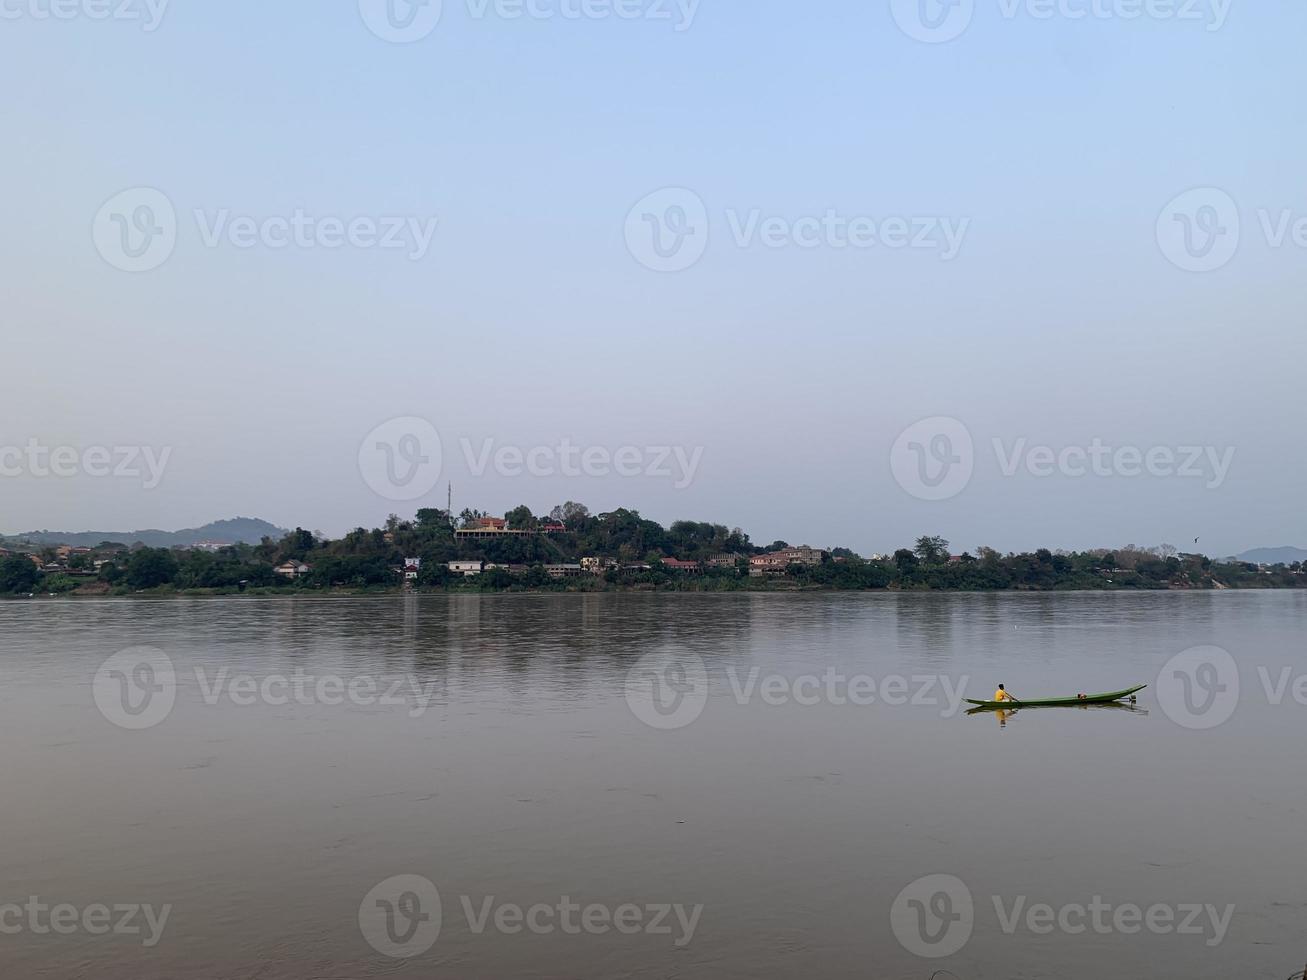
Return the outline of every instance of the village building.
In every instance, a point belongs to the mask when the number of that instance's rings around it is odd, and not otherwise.
[[[584,571],[581,564],[575,564],[566,563],[562,564],[546,564],[544,567],[547,574],[554,579],[561,579],[580,576]]]
[[[699,571],[700,566],[698,562],[690,561],[685,561],[674,558],[668,558],[666,557],[662,559],[662,564],[665,569],[669,571],[693,573]]]
[[[805,546],[784,549],[750,558],[750,575],[755,576],[784,574],[790,565],[820,566],[825,558],[822,551]]]
[[[467,540],[490,539],[517,536],[529,536],[537,533],[529,530],[517,530],[509,528],[506,519],[485,517],[479,518],[475,527],[456,530],[454,536],[456,540]]]

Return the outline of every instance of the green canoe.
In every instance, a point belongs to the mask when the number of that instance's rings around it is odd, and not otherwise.
[[[992,701],[964,699],[969,703],[981,709],[1011,709],[1025,707],[1073,706],[1091,704],[1103,704],[1123,700],[1148,686],[1139,684],[1139,686],[1115,692],[1071,697],[1033,700]]]

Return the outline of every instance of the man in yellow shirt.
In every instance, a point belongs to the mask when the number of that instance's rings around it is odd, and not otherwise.
[[[994,696],[993,700],[997,702],[1014,702],[1015,700],[1005,689],[1005,684],[999,684]]]

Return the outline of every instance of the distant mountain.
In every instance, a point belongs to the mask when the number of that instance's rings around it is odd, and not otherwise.
[[[1307,550],[1290,546],[1252,549],[1236,556],[1238,560],[1257,564],[1291,564],[1295,562],[1307,561]]]
[[[238,517],[233,519],[217,521],[198,528],[169,531],[150,529],[125,532],[103,531],[69,532],[42,530],[11,536],[0,540],[25,541],[40,545],[68,545],[76,547],[92,547],[106,541],[130,545],[138,543],[151,547],[169,547],[181,545],[194,545],[202,542],[239,543],[258,544],[264,536],[279,538],[288,532],[264,520]]]

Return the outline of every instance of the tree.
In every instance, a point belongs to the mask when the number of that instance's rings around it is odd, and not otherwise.
[[[917,539],[914,550],[917,557],[925,564],[929,565],[940,564],[946,561],[949,556],[949,542],[939,536],[923,536]]]
[[[289,533],[283,540],[283,547],[288,555],[302,558],[314,548],[314,537],[312,533],[298,526],[294,531]]]
[[[916,570],[918,566],[918,558],[913,552],[906,549],[898,549],[894,554],[894,561],[900,573],[906,575]]]
[[[41,572],[30,559],[24,556],[9,556],[0,561],[0,593],[29,593],[34,591],[42,576]]]
[[[131,556],[127,564],[125,575],[126,582],[131,588],[139,590],[154,588],[172,582],[177,575],[179,567],[176,557],[167,549],[142,548]]]
[[[509,528],[515,530],[536,530],[536,519],[527,505],[521,505],[506,513],[506,520]]]
[[[453,522],[449,513],[444,510],[432,508],[425,508],[417,510],[416,519],[418,530],[425,532],[443,532],[452,530]]]
[[[585,505],[572,501],[568,501],[551,509],[550,516],[551,520],[563,523],[570,528],[573,523],[578,523],[589,517],[589,511]]]

